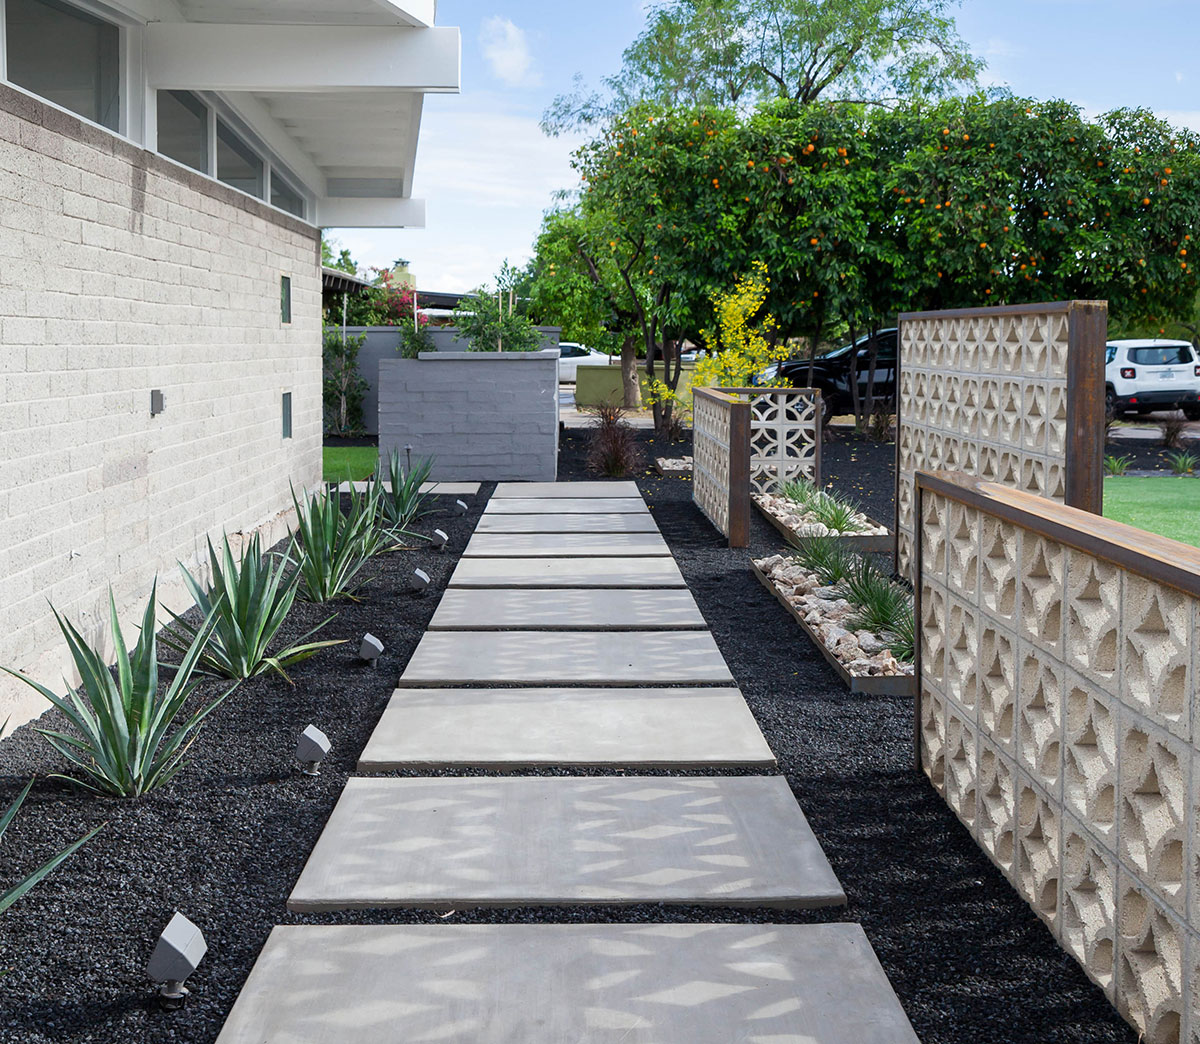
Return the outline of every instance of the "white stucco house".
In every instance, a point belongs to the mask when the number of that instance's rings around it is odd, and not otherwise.
[[[177,561],[195,563],[207,537],[261,531],[269,541],[281,535],[291,506],[289,483],[299,489],[319,483],[321,470],[321,227],[420,227],[425,204],[411,195],[423,97],[428,92],[456,92],[460,82],[460,32],[434,25],[436,0],[0,0],[0,663],[50,681],[65,668],[65,652],[49,604],[99,634],[111,585],[124,618],[133,620],[157,574],[167,604],[187,605],[177,585]],[[8,678],[0,681],[0,717],[14,727],[45,709],[34,693]]]

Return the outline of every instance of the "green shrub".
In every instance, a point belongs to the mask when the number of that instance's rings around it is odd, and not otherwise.
[[[300,574],[295,570],[285,577],[285,562],[263,558],[258,535],[253,536],[235,560],[226,535],[220,556],[208,541],[211,583],[204,586],[181,564],[185,584],[204,618],[214,621],[198,665],[202,671],[221,677],[245,680],[271,669],[287,679],[285,668],[315,655],[319,650],[342,642],[323,641],[304,644],[305,640],[328,623],[328,619],[301,637],[298,643],[272,654],[267,650],[288,616],[298,589]],[[164,643],[182,653],[197,639],[200,629],[175,613],[171,614],[180,632],[164,631]]]
[[[1184,475],[1193,473],[1200,460],[1195,454],[1181,451],[1174,453],[1167,454],[1167,458],[1175,474]]]
[[[377,516],[381,524],[392,533],[406,532],[411,524],[424,513],[422,506],[427,496],[420,489],[429,479],[434,462],[432,458],[423,458],[407,468],[401,464],[399,453],[393,451],[389,456],[385,478],[382,464],[372,481],[373,493],[377,503]]]
[[[858,508],[849,501],[829,493],[820,492],[809,505],[808,510],[815,520],[825,525],[829,530],[839,533],[851,533],[861,531],[862,527],[857,518]]]
[[[82,778],[64,777],[96,792],[131,798],[146,794],[169,781],[182,768],[182,760],[204,718],[227,697],[232,687],[196,712],[172,732],[171,728],[198,684],[193,677],[213,623],[211,616],[202,623],[166,689],[160,693],[156,635],[157,603],[156,584],[142,619],[140,638],[131,654],[127,648],[110,591],[110,623],[116,663],[115,674],[108,669],[106,658],[55,611],[55,615],[82,681],[79,689],[62,697],[22,674],[3,668],[38,691],[59,709],[77,734],[38,729],[51,745],[80,771]]]
[[[366,340],[366,334],[346,336],[338,328],[326,327],[323,336],[323,405],[325,434],[350,435],[364,430],[364,422],[362,405],[369,383],[358,371],[358,355]]]
[[[350,507],[348,512],[342,512],[340,494],[335,490],[324,490],[309,495],[303,504],[291,492],[297,515],[297,529],[290,534],[289,559],[299,572],[302,595],[309,601],[322,603],[341,597],[352,597],[361,585],[355,580],[370,558],[386,549],[387,534],[374,524],[379,508],[380,488],[372,482],[365,493],[349,492]]]
[[[103,825],[95,828],[46,863],[0,895],[0,915],[4,912],[33,887],[102,829]],[[0,819],[0,843],[2,843],[6,832],[29,793],[34,783],[31,779]]]
[[[806,510],[815,498],[820,497],[820,492],[812,482],[806,478],[800,477],[780,484],[779,495],[794,503],[802,511]]]
[[[793,543],[797,553],[792,557],[794,561],[808,571],[814,573],[823,586],[832,586],[844,580],[853,567],[856,556],[845,547],[844,543],[836,538],[827,536],[797,538]]]
[[[1103,462],[1105,473],[1112,476],[1120,476],[1125,475],[1132,462],[1132,458],[1128,456],[1122,456],[1106,455]]]

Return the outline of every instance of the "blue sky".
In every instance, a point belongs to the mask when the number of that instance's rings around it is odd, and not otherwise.
[[[413,194],[428,200],[427,227],[422,230],[334,230],[330,233],[364,265],[383,265],[398,257],[409,259],[421,290],[464,291],[490,279],[505,259],[521,264],[530,256],[540,220],[555,191],[575,184],[568,158],[579,140],[546,138],[538,128],[539,117],[555,95],[569,88],[576,72],[593,84],[619,67],[621,53],[644,23],[642,0],[613,0],[597,4],[564,0],[440,0],[437,22],[461,27],[463,46],[462,94],[426,99]],[[1190,57],[1200,25],[1200,0],[965,0],[955,13],[962,37],[988,64],[983,81],[1039,98],[1066,97],[1092,114],[1122,106],[1144,106],[1175,122],[1200,130],[1200,70]]]

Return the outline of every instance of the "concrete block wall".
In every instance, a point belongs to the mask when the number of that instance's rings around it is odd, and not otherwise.
[[[349,327],[346,331],[348,336],[366,335],[366,339],[358,355],[358,372],[368,383],[363,402],[364,429],[367,434],[378,435],[379,398],[378,389],[378,365],[381,360],[397,358],[400,342],[399,328],[392,326],[378,327]],[[430,328],[436,351],[467,351],[467,343],[458,338],[458,329],[453,327]],[[557,348],[561,329],[557,327],[540,328],[545,348]]]
[[[1107,302],[1072,301],[1066,302],[901,314],[900,321],[896,498],[897,572],[910,577],[915,472],[920,471],[959,471],[1100,514],[1104,433],[1104,348],[1107,335]]]
[[[445,481],[554,481],[557,475],[558,439],[558,349],[528,353],[487,353],[465,352],[424,353],[416,360],[386,359],[379,362],[379,447],[382,460],[411,444],[413,457],[434,457],[433,479]]]
[[[944,474],[917,479],[919,519],[920,756],[923,769],[968,830],[1069,953],[1150,1044],[1194,1044],[1200,1037],[1200,715],[1200,551],[1023,493],[980,489],[978,483]]]
[[[289,481],[299,489],[321,481],[321,294],[318,230],[13,89],[0,85],[0,531],[0,662],[56,685],[68,661],[48,600],[94,638],[105,628],[110,584],[124,620],[134,623],[158,573],[161,596],[174,608],[187,607],[175,562],[197,563],[207,535],[248,533],[264,527],[267,540],[278,538],[290,506]],[[13,726],[44,710],[45,700],[8,678],[0,681],[0,720],[11,715]],[[292,323],[281,322],[281,276],[292,279]],[[282,438],[282,393],[292,394],[292,439]],[[151,417],[151,389],[163,391],[166,411]]]

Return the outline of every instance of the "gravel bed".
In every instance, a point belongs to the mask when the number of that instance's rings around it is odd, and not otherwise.
[[[285,900],[438,600],[457,555],[417,551],[379,561],[364,602],[343,604],[327,636],[355,639],[369,628],[387,647],[376,670],[355,662],[356,644],[330,649],[293,670],[294,688],[269,677],[245,684],[212,718],[193,748],[191,765],[163,791],[132,804],[79,794],[53,780],[40,780],[0,852],[0,881],[12,880],[97,823],[108,821],[106,830],[5,915],[0,940],[3,999],[0,1042],[211,1043],[273,924],[713,921],[794,922],[853,919],[862,922],[919,1035],[928,1044],[967,1042],[1134,1042],[1134,1035],[983,855],[911,763],[911,701],[848,695],[835,674],[748,570],[749,557],[779,551],[780,537],[763,519],[752,515],[752,548],[733,552],[690,502],[691,482],[650,472],[637,480],[744,694],[849,896],[849,908],[824,911],[760,911],[699,907],[565,907],[462,911],[449,916],[397,910],[298,915],[286,912]],[[156,934],[177,907],[204,928],[210,952],[188,985],[194,993],[185,1011],[159,1013],[143,970]],[[827,477],[882,521],[891,518],[890,478],[894,446],[834,442],[825,448]],[[27,777],[60,768],[53,753],[27,726],[0,746],[0,801],[10,800]],[[310,721],[327,731],[335,747],[316,780],[298,776],[290,763],[296,735]],[[583,432],[563,434],[560,479],[592,477],[583,469]],[[485,486],[466,518],[432,518],[461,550],[492,487]],[[690,452],[690,439],[670,444],[645,431],[637,433],[643,449],[676,457]],[[406,578],[416,565],[431,573],[434,588],[422,599],[407,593]],[[322,619],[316,607],[303,606],[288,624],[295,635]]]

